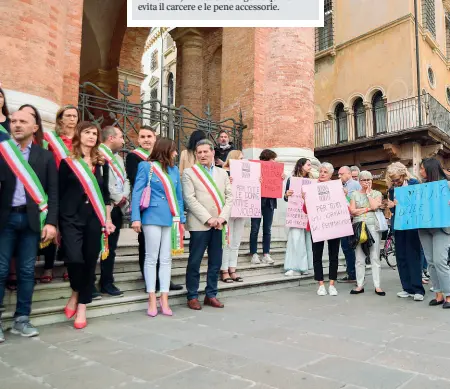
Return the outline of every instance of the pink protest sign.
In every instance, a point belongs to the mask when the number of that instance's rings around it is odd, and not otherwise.
[[[308,219],[307,215],[304,213],[303,209],[304,201],[302,195],[304,185],[309,185],[317,180],[312,179],[297,177],[290,177],[290,185],[289,189],[293,190],[294,194],[289,197],[288,202],[286,217],[286,227],[295,228],[305,229],[307,227]]]
[[[314,183],[308,186],[304,186],[306,206],[308,214],[313,242],[317,242],[353,235],[353,229],[351,224],[350,215],[348,208],[348,204],[345,197],[341,181],[335,179],[334,181],[320,182]]]
[[[283,198],[283,180],[284,164],[276,162],[268,161],[258,161],[261,165],[262,171],[261,196],[267,198]]]
[[[261,184],[260,180],[261,174],[261,164],[245,160],[230,160],[230,176],[232,179],[233,206],[232,207],[231,216],[237,218],[244,218],[248,217],[259,218],[261,217]]]

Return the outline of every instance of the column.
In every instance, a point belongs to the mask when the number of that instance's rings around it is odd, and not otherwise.
[[[278,154],[278,161],[285,163],[285,173],[289,176],[292,172],[297,159],[304,157],[310,158],[317,167],[318,163],[314,156],[314,28],[223,28],[223,50],[221,99],[222,109],[221,118],[236,117],[242,108],[244,123],[248,126],[242,139],[245,158],[257,159],[264,148],[270,148]],[[285,237],[285,202],[280,198],[275,216],[273,232],[275,238]]]
[[[176,91],[176,98],[177,106],[184,105],[195,114],[201,116],[204,108],[202,104],[203,78],[203,45],[204,41],[201,29],[195,28],[176,28],[170,31],[170,34],[176,43],[177,50]]]
[[[12,4],[7,1],[0,2],[0,24],[2,28],[2,36],[0,40],[0,53],[2,60],[1,82],[11,111],[15,111],[21,105],[27,103],[35,105],[39,110],[46,126],[50,127],[54,121],[56,112],[60,105],[77,102],[81,43],[83,0],[70,0],[63,2],[59,0],[47,0],[45,1],[16,1]]]

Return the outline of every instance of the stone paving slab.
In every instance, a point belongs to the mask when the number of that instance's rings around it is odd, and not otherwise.
[[[352,296],[348,293],[353,285],[338,284],[338,297],[316,296],[316,285],[307,284],[285,289],[225,298],[225,310],[206,307],[201,311],[192,311],[183,306],[174,307],[174,317],[148,318],[144,311],[91,319],[87,328],[80,331],[74,330],[71,322],[41,327],[41,336],[33,339],[22,338],[6,333],[7,342],[0,345],[0,389],[91,389],[179,389],[219,389],[231,387],[241,389],[450,389],[450,312],[426,304],[433,297],[428,294],[424,302],[400,299],[395,296],[400,287],[397,273],[383,267],[382,284],[388,295],[383,298],[375,295],[367,285],[365,295]]]

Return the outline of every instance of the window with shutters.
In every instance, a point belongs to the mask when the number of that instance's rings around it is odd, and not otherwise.
[[[315,29],[315,52],[318,53],[333,47],[334,43],[334,37],[333,14],[333,0],[325,0],[324,5],[324,27],[320,27]]]
[[[153,71],[157,69],[158,67],[158,51],[156,50],[152,52],[151,57],[151,71]]]
[[[422,0],[422,23],[423,27],[431,33],[434,38],[436,38],[436,19],[435,0]]]

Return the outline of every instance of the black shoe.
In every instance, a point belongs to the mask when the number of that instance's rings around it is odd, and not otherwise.
[[[107,294],[113,297],[116,297],[123,296],[123,292],[119,289],[113,284],[109,284],[101,287],[101,293],[103,294]]]
[[[350,278],[348,275],[340,279],[338,279],[338,283],[355,283],[356,281],[356,279],[354,279]]]
[[[92,300],[98,300],[102,299],[101,293],[97,290],[96,286],[93,286],[92,293]]]
[[[435,299],[433,299],[429,302],[429,306],[436,306],[444,304],[444,300],[441,300],[439,301]]]
[[[359,294],[364,293],[364,288],[360,290],[359,291],[355,289],[352,289],[350,292],[350,294]]]
[[[443,309],[450,309],[450,302],[447,302],[447,301],[443,303]]]
[[[172,291],[181,290],[183,289],[183,286],[178,284],[176,284],[171,281],[170,284],[170,288],[168,288]]]
[[[385,296],[386,294],[387,293],[383,291],[379,292],[375,289],[375,293],[380,296]]]

